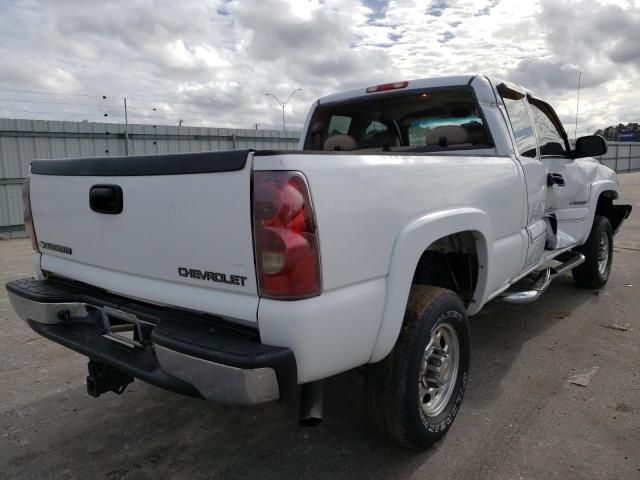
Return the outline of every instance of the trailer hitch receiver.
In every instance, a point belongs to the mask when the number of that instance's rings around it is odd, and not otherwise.
[[[104,393],[111,391],[118,394],[123,393],[128,384],[132,383],[134,378],[102,363],[91,360],[88,364],[88,375],[86,379],[87,385],[87,393],[93,397],[97,397]]]

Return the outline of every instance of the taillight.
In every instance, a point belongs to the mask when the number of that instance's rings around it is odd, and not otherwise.
[[[31,240],[32,248],[37,252],[39,252],[38,242],[36,236],[33,221],[30,197],[30,177],[27,177],[24,183],[22,191],[23,209],[23,217],[24,221],[25,229]]]
[[[321,275],[316,221],[306,180],[302,173],[293,171],[255,171],[253,182],[253,220],[256,264],[260,294],[265,297],[281,299],[300,299],[319,295],[321,291]]]
[[[410,82],[406,81],[401,81],[403,82],[398,82],[382,84],[368,87],[366,90],[366,93],[372,93],[392,90],[406,88]]]

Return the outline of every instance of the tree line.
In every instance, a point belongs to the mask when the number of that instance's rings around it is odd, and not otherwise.
[[[636,141],[640,140],[640,124],[634,122],[625,124],[620,123],[616,126],[609,126],[603,129],[597,129],[594,133],[598,135],[602,135],[606,140],[614,141],[618,141],[618,135],[620,131],[633,131],[635,134]]]

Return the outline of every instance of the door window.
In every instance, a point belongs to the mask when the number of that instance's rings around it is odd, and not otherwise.
[[[534,104],[530,103],[530,106],[537,134],[540,151],[540,156],[563,156],[566,154],[564,146],[564,141],[562,136],[552,121],[546,113]]]
[[[515,99],[502,97],[505,105],[515,138],[518,152],[523,156],[532,158],[536,158],[536,143],[532,124],[524,102],[524,98]]]

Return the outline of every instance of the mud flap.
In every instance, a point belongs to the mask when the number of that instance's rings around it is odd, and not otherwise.
[[[628,218],[632,210],[632,205],[611,205],[610,209],[607,215],[612,225],[613,229],[614,236],[618,231],[623,222]]]

